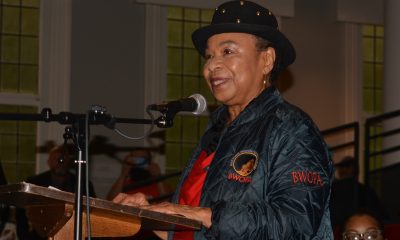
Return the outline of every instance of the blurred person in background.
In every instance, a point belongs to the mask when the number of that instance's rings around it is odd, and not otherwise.
[[[152,155],[149,149],[142,148],[140,149],[136,149],[124,157],[122,164],[121,172],[117,179],[112,186],[107,196],[107,199],[111,200],[120,193],[125,193],[132,194],[140,192],[143,193],[148,201],[155,202],[169,198],[173,192],[173,190],[167,182],[163,181],[153,181],[147,184],[145,180],[156,180],[157,177],[161,176],[161,171],[159,165],[152,161]],[[151,230],[143,230],[141,229],[135,236],[123,238],[113,238],[111,239],[126,240],[132,240],[136,239],[145,240],[154,240],[159,239]],[[142,186],[141,183],[145,183]]]
[[[366,211],[370,212],[382,220],[389,220],[389,214],[374,189],[358,181],[359,171],[358,161],[353,156],[345,156],[342,160],[335,164],[336,177],[332,185],[331,204],[331,215],[333,228],[337,231],[343,230],[343,225],[350,216],[360,211]]]
[[[140,149],[137,149],[129,153],[123,160],[122,164],[121,173],[115,182],[112,186],[107,196],[107,199],[111,200],[118,194],[122,192],[131,194],[135,193],[140,192],[144,193],[149,201],[156,199],[163,196],[167,196],[173,192],[172,188],[167,182],[163,181],[155,181],[155,182],[134,188],[130,188],[130,186],[136,185],[143,181],[155,178],[161,176],[161,172],[160,168],[158,164],[152,161],[152,156],[150,150],[144,148]]]
[[[50,169],[37,175],[29,176],[25,182],[48,188],[50,186],[66,192],[74,193],[76,185],[76,175],[73,169],[74,165],[74,161],[71,155],[73,147],[69,145],[54,146],[49,152],[47,162]],[[18,238],[25,240],[38,240],[47,239],[47,237],[41,237],[30,225],[29,221],[26,216],[24,209],[17,209],[17,222]],[[95,192],[94,187],[91,181],[89,181],[89,189],[90,197],[95,197]],[[85,196],[86,183],[83,177],[83,191]]]
[[[34,184],[39,186],[46,187],[51,186],[61,190],[73,193],[75,192],[76,179],[76,175],[73,171],[74,161],[71,156],[72,148],[71,146],[55,146],[50,150],[47,162],[49,167],[49,170],[36,175],[31,176],[27,178],[26,182]],[[95,197],[95,193],[93,184],[89,180],[89,189],[91,197]]]
[[[383,233],[383,228],[380,222],[372,215],[366,212],[360,212],[355,214],[354,214],[347,219],[344,225],[344,230],[342,234],[342,240],[384,240]]]

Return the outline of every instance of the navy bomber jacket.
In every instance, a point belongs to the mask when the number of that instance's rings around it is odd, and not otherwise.
[[[333,173],[332,161],[327,147],[311,118],[300,109],[284,101],[277,89],[272,86],[263,91],[259,96],[252,101],[228,127],[220,127],[225,124],[227,115],[227,106],[222,106],[213,113],[211,121],[182,176],[172,202],[177,202],[182,184],[192,169],[193,165],[201,151],[210,148],[216,153],[209,168],[202,191],[200,206],[212,208],[212,228],[195,232],[195,239],[241,239],[251,240],[278,239],[333,239],[329,209],[329,199]],[[168,239],[172,239],[172,231]]]

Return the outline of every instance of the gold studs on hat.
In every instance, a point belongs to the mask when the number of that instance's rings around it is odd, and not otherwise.
[[[217,8],[216,6],[215,11],[218,11],[218,7]]]
[[[244,1],[240,1],[240,5],[243,6],[244,5]]]
[[[222,8],[221,13],[225,13],[226,11],[227,10],[223,9]]]
[[[257,11],[256,14],[258,16],[260,16],[260,11]]]
[[[271,17],[272,13],[271,11],[270,11],[268,11],[268,15],[270,15]]]
[[[240,23],[242,21],[238,18],[236,21],[236,23]]]

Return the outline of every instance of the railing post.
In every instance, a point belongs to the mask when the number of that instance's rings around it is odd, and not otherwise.
[[[354,157],[358,164],[359,164],[360,160],[359,155],[360,145],[359,147],[360,141],[360,129],[359,122],[355,122],[354,125]]]
[[[370,166],[370,161],[369,157],[370,153],[370,146],[369,141],[370,143],[370,121],[367,119],[365,123],[365,138],[364,157],[364,182],[366,186],[370,186],[370,180],[369,176]]]

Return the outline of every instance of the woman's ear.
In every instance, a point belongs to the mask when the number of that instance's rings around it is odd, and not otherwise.
[[[264,67],[264,74],[269,74],[272,69],[273,69],[276,57],[275,49],[271,47],[268,47],[267,49],[262,52],[262,55]]]

